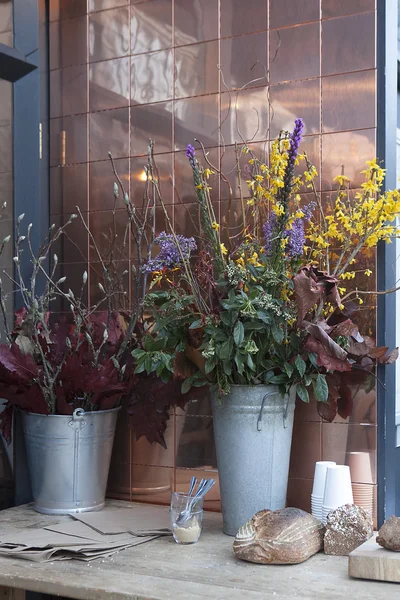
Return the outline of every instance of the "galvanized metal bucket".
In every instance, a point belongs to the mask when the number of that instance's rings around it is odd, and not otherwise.
[[[110,410],[91,412],[86,412],[77,408],[71,416],[57,415],[45,415],[23,412],[22,418],[35,510],[45,514],[66,514],[101,510],[105,503],[105,494],[117,418],[119,407]]]
[[[221,400],[215,395],[212,399],[212,408],[223,517],[223,532],[234,537],[240,527],[257,512],[264,509],[275,510],[285,508],[295,404],[295,388],[292,388],[290,395],[283,397],[276,386],[270,385],[242,386],[233,384],[230,394]]]

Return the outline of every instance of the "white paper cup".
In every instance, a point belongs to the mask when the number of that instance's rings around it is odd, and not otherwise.
[[[322,522],[323,517],[322,516],[322,512],[315,511],[311,513],[313,517],[317,519]]]
[[[317,502],[322,502],[323,500],[323,494],[321,495],[317,495],[311,494],[311,500]]]
[[[312,497],[319,498],[323,499],[325,487],[326,473],[327,467],[336,465],[336,463],[332,461],[318,461],[315,466],[314,479],[312,494]]]
[[[371,484],[373,483],[370,456],[369,452],[349,452],[347,461],[350,469],[352,483],[353,482]]]
[[[348,466],[343,465],[327,466],[326,479],[323,506],[337,508],[346,504],[353,504],[353,498],[350,475],[350,470]]]
[[[322,509],[321,517],[320,521],[321,520],[324,525],[326,525],[328,513],[329,514],[333,509],[329,507],[330,508]]]

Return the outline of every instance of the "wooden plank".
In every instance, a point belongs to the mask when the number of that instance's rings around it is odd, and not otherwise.
[[[349,555],[349,576],[357,578],[400,583],[400,552],[393,552],[379,546],[376,542],[376,536],[374,536],[363,544]]]
[[[198,544],[186,546],[176,545],[171,538],[165,537],[88,564],[75,560],[35,563],[13,557],[0,557],[0,585],[77,600],[241,600],[264,600],[277,597],[281,600],[293,600],[294,595],[300,600],[320,600],[325,597],[331,600],[348,600],[352,598],[366,600],[399,600],[399,588],[397,584],[348,578],[348,558],[317,554],[304,563],[285,567],[277,565],[256,565],[235,559],[232,547],[233,539],[222,533],[222,519],[219,513],[205,513],[204,518],[204,529]],[[46,525],[69,522],[70,517],[40,515],[27,506],[21,506],[0,511],[0,533],[7,534],[27,529],[41,528]],[[125,502],[109,501],[108,505],[114,507],[122,506],[134,509],[135,505]]]
[[[0,586],[0,600],[25,600],[25,592],[24,590],[7,587]]]

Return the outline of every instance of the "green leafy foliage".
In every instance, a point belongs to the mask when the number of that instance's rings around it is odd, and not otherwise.
[[[298,384],[296,390],[298,397],[304,402],[308,403],[310,400],[308,391],[306,387],[302,384]]]
[[[322,402],[327,402],[329,393],[328,386],[325,375],[318,373],[315,378],[312,382],[313,387],[314,395],[317,401]]]
[[[233,336],[236,346],[241,346],[244,340],[245,335],[244,326],[242,322],[238,321],[235,326],[233,332]]]

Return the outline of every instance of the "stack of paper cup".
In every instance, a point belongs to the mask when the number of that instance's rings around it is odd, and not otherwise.
[[[372,515],[373,513],[373,485],[370,457],[369,452],[351,452],[348,456],[348,462],[350,470],[354,503],[358,506],[362,507]]]
[[[326,525],[326,518],[329,512],[346,504],[353,504],[353,497],[351,484],[350,471],[349,467],[345,465],[327,466],[326,478],[322,511],[322,522]]]
[[[314,480],[312,493],[311,496],[311,511],[313,516],[322,521],[322,509],[325,486],[326,475],[326,471],[328,466],[333,466],[337,463],[330,461],[317,461],[315,467]]]

